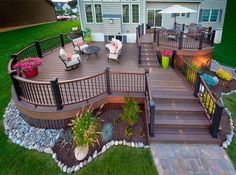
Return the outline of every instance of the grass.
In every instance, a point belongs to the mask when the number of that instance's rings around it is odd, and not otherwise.
[[[228,66],[235,68],[236,68],[236,51],[235,53],[236,47],[236,35],[234,32],[234,31],[236,27],[235,18],[235,13],[236,1],[234,0],[228,0],[227,3],[227,7],[224,25],[223,32],[222,42],[220,44],[216,44],[214,49],[213,58],[215,59],[222,64]]]
[[[233,123],[234,121],[234,127],[236,123],[236,93],[234,93],[232,94],[223,96],[223,98],[224,106],[229,109],[232,115]],[[232,142],[230,146],[227,148],[227,152],[234,165],[234,166],[236,170],[236,138],[234,137]]]
[[[11,82],[7,70],[7,66],[10,55],[17,52],[37,40],[41,40],[51,36],[58,35],[56,34],[70,32],[72,27],[80,25],[78,21],[74,22],[69,21],[67,22],[59,22],[37,26],[6,32],[0,33],[0,39],[1,43],[0,48],[0,90],[1,94],[0,99],[0,161],[0,175],[25,175],[29,174],[34,175],[60,175],[64,174],[55,163],[50,155],[31,150],[27,150],[17,145],[10,143],[7,137],[4,133],[2,118],[6,107],[11,98],[10,88],[11,90]],[[136,175],[148,174],[153,175],[157,174],[156,169],[153,163],[150,151],[131,148],[120,146],[120,147],[109,150],[75,175],[89,175],[94,174],[99,175],[114,175],[118,174],[129,175],[135,174]]]

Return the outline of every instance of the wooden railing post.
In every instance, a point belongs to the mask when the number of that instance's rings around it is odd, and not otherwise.
[[[196,97],[198,97],[198,95],[200,87],[200,74],[201,73],[197,72],[195,85],[194,86],[194,94],[192,94]]]
[[[205,33],[203,32],[202,31],[199,44],[199,48],[197,49],[201,50],[203,45],[204,37]]]
[[[62,47],[64,47],[64,38],[62,33],[60,33],[61,46]]]
[[[147,77],[149,73],[149,69],[145,69],[145,94],[147,97],[148,93],[147,95],[148,89],[148,81],[147,78],[149,77]]]
[[[160,30],[157,30],[156,37],[156,41],[158,47],[160,44]]]
[[[35,45],[38,57],[41,58],[42,56],[42,50],[40,44],[40,43],[41,42],[37,41],[36,40]]]
[[[142,35],[144,35],[144,23],[142,23]]]
[[[111,94],[110,83],[110,72],[109,67],[106,67],[105,72],[105,76],[106,86],[107,94],[110,95]]]
[[[185,28],[185,24],[182,24],[182,30],[184,33]]]
[[[209,27],[208,30],[208,34],[207,38],[208,44],[210,42],[211,38],[212,27]]]
[[[179,38],[179,49],[182,49],[183,41],[183,32],[181,30]]]
[[[215,30],[212,31],[211,40],[211,46],[214,46],[215,33]]]
[[[154,29],[153,38],[153,42],[156,42],[156,32],[157,32],[155,28]]]
[[[57,109],[57,110],[61,110],[62,108],[62,100],[60,90],[58,83],[58,78],[56,78],[50,81],[52,90],[52,94],[53,94]]]
[[[15,92],[18,100],[21,100],[20,96],[21,94],[21,89],[19,83],[19,82],[13,77],[17,75],[17,71],[15,70],[14,70],[10,72],[10,76],[12,81]]]
[[[175,68],[174,64],[177,52],[175,49],[172,54],[171,61],[171,67],[174,68]]]
[[[141,64],[141,45],[138,45],[138,63]]]
[[[210,132],[213,137],[216,138],[218,137],[218,133],[221,119],[224,107],[223,106],[221,103],[217,102],[216,105],[216,106],[213,116],[212,120],[212,124]]]
[[[149,103],[150,111],[150,116],[149,131],[150,137],[153,137],[154,136],[154,132],[155,118],[155,106],[156,106],[155,102],[151,100]]]

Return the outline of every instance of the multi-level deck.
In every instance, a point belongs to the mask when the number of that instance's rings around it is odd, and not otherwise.
[[[13,92],[14,100],[17,106],[30,124],[43,127],[61,127],[66,125],[70,119],[74,117],[78,109],[93,103],[99,105],[107,102],[116,103],[122,103],[124,95],[135,96],[140,103],[145,103],[147,110],[147,123],[149,124],[150,142],[169,142],[192,143],[216,143],[219,141],[212,137],[209,132],[212,127],[212,118],[207,117],[203,107],[198,99],[193,95],[194,91],[190,85],[183,78],[179,73],[177,69],[170,68],[166,70],[162,69],[158,63],[152,43],[145,42],[148,48],[142,48],[142,55],[147,57],[151,55],[154,66],[148,66],[139,64],[139,54],[137,50],[136,44],[124,44],[120,64],[112,61],[108,63],[106,54],[105,43],[99,42],[95,42],[91,44],[100,47],[99,58],[93,57],[87,62],[87,55],[81,53],[81,65],[77,68],[71,71],[65,71],[64,65],[58,57],[59,53],[59,48],[55,49],[51,52],[42,55],[43,64],[39,69],[39,75],[29,80],[19,77],[11,72],[14,87]],[[65,50],[69,52],[73,51],[72,43],[65,46]],[[150,106],[151,101],[155,103],[154,110]],[[148,68],[149,74],[143,72]],[[105,68],[110,67],[110,72]],[[150,100],[145,101],[145,97]]]

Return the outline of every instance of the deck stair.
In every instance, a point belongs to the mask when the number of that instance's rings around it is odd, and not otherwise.
[[[153,44],[152,42],[141,42],[141,67],[159,67],[159,64],[157,58],[156,53],[154,49]]]
[[[218,143],[218,139],[213,139],[209,132],[210,122],[206,117],[203,109],[200,104],[198,99],[191,94],[193,94],[192,90],[183,82],[171,68],[167,70],[163,70],[163,72],[156,72],[154,71],[150,72],[150,88],[152,95],[152,97],[156,104],[155,113],[155,120],[154,137],[150,137],[150,142],[153,143],[197,143],[214,144]]]

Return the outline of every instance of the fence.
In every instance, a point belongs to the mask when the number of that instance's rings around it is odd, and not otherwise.
[[[222,116],[223,108],[224,108],[220,102],[218,102],[212,94],[209,88],[204,80],[201,76],[201,73],[198,72],[192,68],[190,64],[187,63],[184,59],[177,55],[175,59],[175,67],[180,74],[182,74],[185,79],[194,90],[194,95],[200,99],[201,104],[203,107],[208,117],[212,124],[211,127],[211,133],[213,137],[217,138],[217,135],[220,124],[220,121]]]

